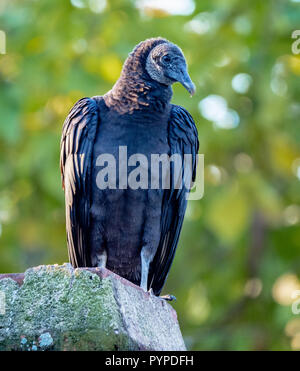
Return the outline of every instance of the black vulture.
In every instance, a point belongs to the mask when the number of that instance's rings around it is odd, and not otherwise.
[[[104,95],[80,99],[71,110],[64,123],[61,141],[60,162],[63,186],[65,193],[67,242],[70,261],[74,267],[104,267],[159,296],[161,292],[174,257],[186,209],[188,186],[195,178],[198,147],[198,136],[196,127],[192,117],[183,107],[171,104],[172,84],[179,81],[193,96],[196,87],[191,80],[187,71],[187,66],[183,53],[179,47],[163,38],[152,38],[139,43],[129,55],[123,66],[121,76],[110,91]],[[145,186],[131,187],[125,184],[118,170],[122,163],[127,167],[126,176],[130,176],[129,171],[135,165],[141,165],[141,159],[129,162],[128,158],[135,154],[142,154],[150,164],[153,154],[157,156],[179,154],[183,165],[183,155],[190,154],[190,166],[178,173],[181,181],[185,176],[188,181],[177,186],[175,162],[170,161],[169,172],[170,181],[169,186],[163,186],[159,179],[159,187]],[[116,172],[112,175],[108,170],[102,181],[107,183],[107,187],[99,187],[99,174],[108,167],[108,161],[111,157],[116,160]],[[136,176],[134,185],[139,182],[141,174]]]

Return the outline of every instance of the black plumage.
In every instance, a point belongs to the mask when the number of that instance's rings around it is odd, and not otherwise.
[[[119,146],[126,146],[128,157],[137,153],[143,154],[151,163],[151,154],[191,154],[192,160],[191,168],[181,175],[195,180],[196,156],[198,149],[197,131],[192,117],[184,108],[171,104],[172,91],[171,84],[177,81],[181,82],[192,95],[194,86],[188,74],[185,59],[180,49],[175,45],[161,38],[147,40],[137,45],[124,64],[120,78],[109,92],[103,96],[81,99],[74,105],[64,123],[61,144],[61,157],[60,161],[63,186],[65,190],[67,239],[70,261],[74,267],[103,266],[141,286],[146,290],[151,288],[156,295],[160,294],[174,257],[187,204],[185,186],[177,189],[173,178],[175,165],[171,164],[171,189],[151,189],[149,184],[148,189],[99,189],[96,182],[99,169],[97,161],[99,155],[106,154],[113,155],[118,165],[125,159],[119,158]],[[120,181],[118,171],[116,183]]]

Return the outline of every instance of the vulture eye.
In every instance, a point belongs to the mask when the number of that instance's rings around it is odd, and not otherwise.
[[[165,55],[162,57],[162,61],[165,63],[169,63],[171,60],[170,56],[169,55]]]

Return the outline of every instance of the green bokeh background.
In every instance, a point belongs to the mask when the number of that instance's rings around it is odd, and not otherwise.
[[[162,36],[179,45],[186,55],[191,76],[197,87],[197,94],[191,99],[179,84],[175,84],[173,102],[182,105],[191,112],[198,126],[201,153],[205,154],[205,194],[202,200],[190,202],[176,256],[164,292],[175,294],[178,300],[175,305],[188,349],[196,350],[249,350],[258,349],[279,350],[300,349],[300,314],[293,314],[291,294],[300,288],[300,147],[300,56],[292,53],[292,32],[300,28],[300,2],[276,0],[207,0],[187,1],[191,8],[183,15],[170,13],[139,1],[111,0],[106,2],[101,0],[12,0],[0,0],[0,29],[6,32],[6,54],[0,56],[0,272],[20,272],[33,265],[62,263],[68,260],[65,238],[64,198],[60,183],[59,146],[62,124],[71,106],[82,96],[102,95],[112,87],[128,54],[137,43],[149,37]],[[230,128],[224,128],[202,116],[198,103],[211,94],[225,98],[229,108],[238,113],[239,121]],[[240,73],[246,73],[252,84],[241,94],[232,87],[232,78]],[[170,1],[160,0],[162,6]]]

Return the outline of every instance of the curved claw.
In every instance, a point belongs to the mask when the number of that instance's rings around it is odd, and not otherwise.
[[[172,301],[176,302],[177,300],[175,296],[173,295],[168,294],[168,295],[161,296],[159,297],[167,301]]]

